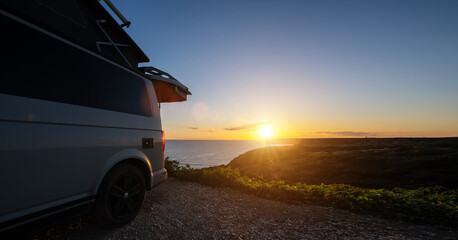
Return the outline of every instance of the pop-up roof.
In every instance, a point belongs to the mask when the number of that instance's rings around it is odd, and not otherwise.
[[[152,67],[140,67],[139,70],[146,75],[147,78],[152,81],[154,87],[156,92],[157,98],[159,103],[168,102],[177,102],[186,101],[188,95],[192,95],[188,88],[169,74],[156,68]]]

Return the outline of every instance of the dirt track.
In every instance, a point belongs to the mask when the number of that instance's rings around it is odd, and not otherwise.
[[[360,215],[330,208],[306,205],[294,205],[262,199],[225,188],[213,188],[194,183],[180,181],[172,178],[148,193],[144,208],[134,222],[120,229],[107,231],[98,229],[89,222],[79,220],[66,227],[58,227],[47,234],[42,234],[40,238],[51,239],[217,239],[455,239],[458,234],[457,230],[435,227],[430,227],[396,222],[366,215]]]

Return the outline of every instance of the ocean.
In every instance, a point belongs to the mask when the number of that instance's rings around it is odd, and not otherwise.
[[[264,147],[264,141],[260,140],[166,140],[165,149],[165,156],[167,156],[172,160],[179,161],[181,166],[188,164],[194,168],[201,168],[215,166],[228,163],[233,159],[241,154],[254,149]]]

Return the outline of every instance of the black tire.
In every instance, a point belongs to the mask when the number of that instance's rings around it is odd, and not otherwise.
[[[130,222],[137,216],[143,205],[145,197],[145,191],[146,187],[145,180],[140,170],[132,164],[123,163],[110,170],[103,180],[99,188],[96,198],[94,219],[96,224],[103,228],[118,228]]]

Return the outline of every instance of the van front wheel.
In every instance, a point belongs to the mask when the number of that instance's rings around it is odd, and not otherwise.
[[[106,176],[102,182],[96,197],[95,210],[95,214],[94,219],[97,224],[103,228],[115,228],[123,226],[133,220],[137,215],[141,209],[144,201],[146,185],[141,171],[136,167],[130,164],[121,164],[110,171]]]

